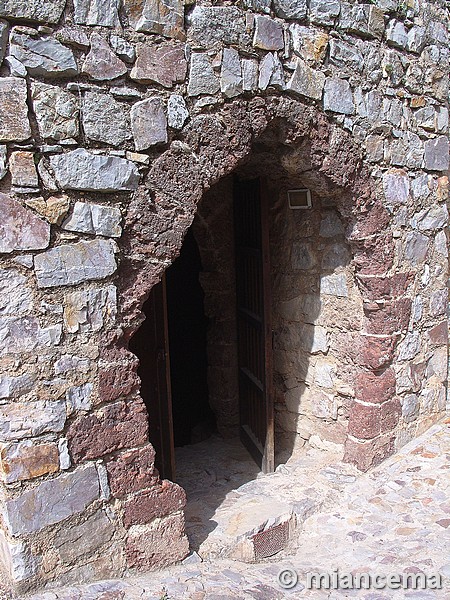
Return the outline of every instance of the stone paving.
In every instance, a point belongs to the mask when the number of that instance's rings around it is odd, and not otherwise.
[[[279,555],[259,564],[247,564],[227,559],[204,560],[194,553],[180,565],[161,571],[130,578],[56,590],[32,596],[28,600],[210,600],[275,600],[286,598],[336,599],[357,597],[369,600],[450,598],[450,419],[447,418],[401,449],[399,453],[375,469],[342,486],[332,504],[306,519],[295,551],[289,556]],[[306,572],[331,572],[337,568],[342,580],[345,573],[393,574],[422,573],[428,576],[439,573],[442,577],[443,589],[359,590],[342,589],[332,590],[305,589]],[[278,582],[278,575],[282,569],[294,569],[298,575],[298,583],[293,589],[283,589]]]

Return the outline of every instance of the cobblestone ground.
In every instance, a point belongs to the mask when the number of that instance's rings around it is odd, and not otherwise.
[[[193,555],[184,564],[159,572],[137,577],[63,589],[33,596],[28,600],[234,600],[238,599],[275,600],[286,598],[301,598],[330,599],[359,597],[368,600],[450,598],[450,418],[432,428],[378,468],[359,478],[348,486],[332,508],[314,515],[306,520],[296,551],[288,558],[276,558],[269,562],[251,565],[225,560],[202,562]],[[330,572],[337,568],[344,586],[346,573],[392,574],[423,573],[429,576],[438,572],[442,577],[443,589],[407,590],[372,589],[368,590],[309,590],[306,586],[306,572]],[[298,583],[293,589],[283,589],[277,581],[280,570],[289,568],[298,573]]]

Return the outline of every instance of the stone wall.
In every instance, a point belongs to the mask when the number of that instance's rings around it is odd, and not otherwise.
[[[328,421],[348,421],[346,459],[367,470],[435,420],[444,411],[447,379],[447,320],[448,76],[449,68],[448,14],[445,2],[380,0],[370,3],[316,0],[245,0],[239,5],[146,0],[5,1],[0,7],[0,222],[1,294],[0,307],[0,402],[2,561],[5,574],[19,593],[37,586],[120,574],[130,569],[155,567],[182,558],[188,551],[183,522],[184,492],[155,473],[134,356],[127,349],[128,340],[142,320],[141,307],[151,288],[176,256],[206,190],[267,147],[286,173],[312,189],[316,202],[309,231],[296,231],[292,221],[275,227],[291,227],[292,252],[281,276],[285,277],[310,256],[320,265],[334,242],[319,232],[338,215],[345,231],[335,237],[348,252],[348,263],[327,273],[326,286],[346,285],[359,299],[354,324],[334,321],[345,302],[336,294],[314,318],[304,319],[305,338],[322,345],[309,361],[338,365],[320,371],[336,378],[316,407],[331,413],[315,419],[316,436],[327,441]],[[310,382],[300,363],[296,379],[278,383],[278,402],[287,408]],[[304,300],[300,293],[284,299],[296,311]],[[312,264],[301,280],[323,278]],[[280,293],[286,294],[287,282],[279,278]]]

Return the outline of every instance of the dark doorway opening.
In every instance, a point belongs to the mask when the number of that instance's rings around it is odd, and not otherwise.
[[[198,247],[192,231],[188,231],[178,257],[166,272],[168,332],[170,353],[170,374],[172,393],[172,406],[174,441],[175,448],[204,440],[215,431],[215,418],[209,404],[207,378],[208,368],[207,345],[207,328],[208,324],[204,309],[204,294],[198,277],[203,268]]]

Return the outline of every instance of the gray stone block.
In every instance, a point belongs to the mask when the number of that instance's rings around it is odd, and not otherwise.
[[[92,154],[81,147],[64,154],[51,156],[49,160],[59,186],[64,189],[107,192],[122,191],[131,191],[137,189],[139,181],[139,173],[137,168],[131,161],[118,157]]]
[[[131,126],[136,150],[139,151],[147,149],[154,145],[167,142],[167,121],[165,113],[163,100],[159,97],[152,97],[136,103],[132,106],[131,113]]]
[[[114,273],[117,267],[115,257],[115,243],[110,240],[94,240],[90,241],[82,241],[78,243],[62,245],[35,256],[35,269],[38,287],[43,288],[70,285],[86,281],[104,278]]]
[[[12,77],[0,78],[0,141],[4,142],[15,141],[23,141],[28,139],[32,135],[28,118],[27,93],[27,87],[26,83],[23,79]]]
[[[4,518],[8,529],[11,535],[15,536],[39,531],[47,526],[54,524],[83,511],[95,500],[99,497],[99,481],[95,465],[91,464],[79,468],[74,471],[43,482],[36,487],[23,493],[16,498],[5,501],[4,512]]]
[[[236,7],[232,6],[195,6],[188,18],[190,26],[188,30],[188,39],[192,41],[195,45],[199,45],[205,48],[210,48],[222,44],[239,46],[244,47],[250,45],[250,36],[247,31],[244,12]]]
[[[274,0],[274,10],[276,15],[284,19],[302,19],[306,18],[307,14],[307,4],[306,0]]]
[[[34,36],[23,34],[13,30],[10,39],[10,54],[19,61],[26,67],[28,73],[33,76],[51,77],[71,77],[78,74],[78,68],[72,51],[50,36]]]
[[[339,0],[310,0],[310,17],[312,22],[321,25],[333,25],[340,12],[340,4]]]
[[[349,82],[345,80],[337,78],[328,78],[325,83],[324,90],[324,109],[341,114],[347,114],[349,115],[354,114],[355,110],[352,91]]]
[[[119,7],[119,0],[74,0],[74,17],[75,23],[82,25],[116,27],[119,23],[118,9]]]
[[[220,84],[218,79],[214,73],[211,62],[207,54],[201,53],[193,53],[191,57],[189,81],[187,90],[189,96],[208,95],[214,94],[220,90]]]
[[[189,112],[186,106],[183,96],[176,94],[172,94],[169,98],[167,107],[168,121],[168,126],[177,129],[182,129],[185,122],[189,116]]]
[[[116,207],[80,202],[76,202],[71,216],[62,224],[62,228],[71,231],[87,233],[109,237],[121,237],[122,229],[120,224],[122,218],[120,209]]]
[[[238,51],[232,48],[224,48],[222,52],[222,59],[220,81],[221,90],[224,95],[231,98],[240,94],[243,90],[243,82],[241,65]]]
[[[428,170],[437,171],[447,171],[449,168],[449,143],[448,138],[444,136],[440,136],[440,137],[426,141],[424,147],[425,150],[424,155],[424,168]]]
[[[59,400],[54,402],[46,401],[33,401],[19,402],[17,401],[7,405],[0,406],[0,440],[5,441],[12,441],[40,435],[44,433],[56,433],[63,430],[66,419],[66,408],[64,400]]]
[[[0,4],[0,16],[13,19],[23,19],[40,23],[46,23],[55,24],[59,21],[65,6],[67,0],[25,0],[3,0]]]
[[[70,138],[76,138],[79,132],[78,123],[79,104],[77,98],[58,87],[37,82],[33,82],[31,87],[33,108],[38,125],[40,135],[46,140],[51,139],[58,141]]]
[[[302,59],[297,59],[296,69],[287,85],[287,89],[297,94],[318,100],[321,99],[326,77],[321,71],[315,70],[310,67]]]
[[[129,110],[127,105],[117,101],[110,95],[106,93],[90,92],[85,92],[82,104],[82,121],[85,134],[89,139],[107,144],[113,146],[118,146],[132,137]]]
[[[284,48],[284,37],[282,24],[267,16],[257,15],[255,18],[255,28],[253,40],[253,45],[258,48],[273,51],[279,50]]]

